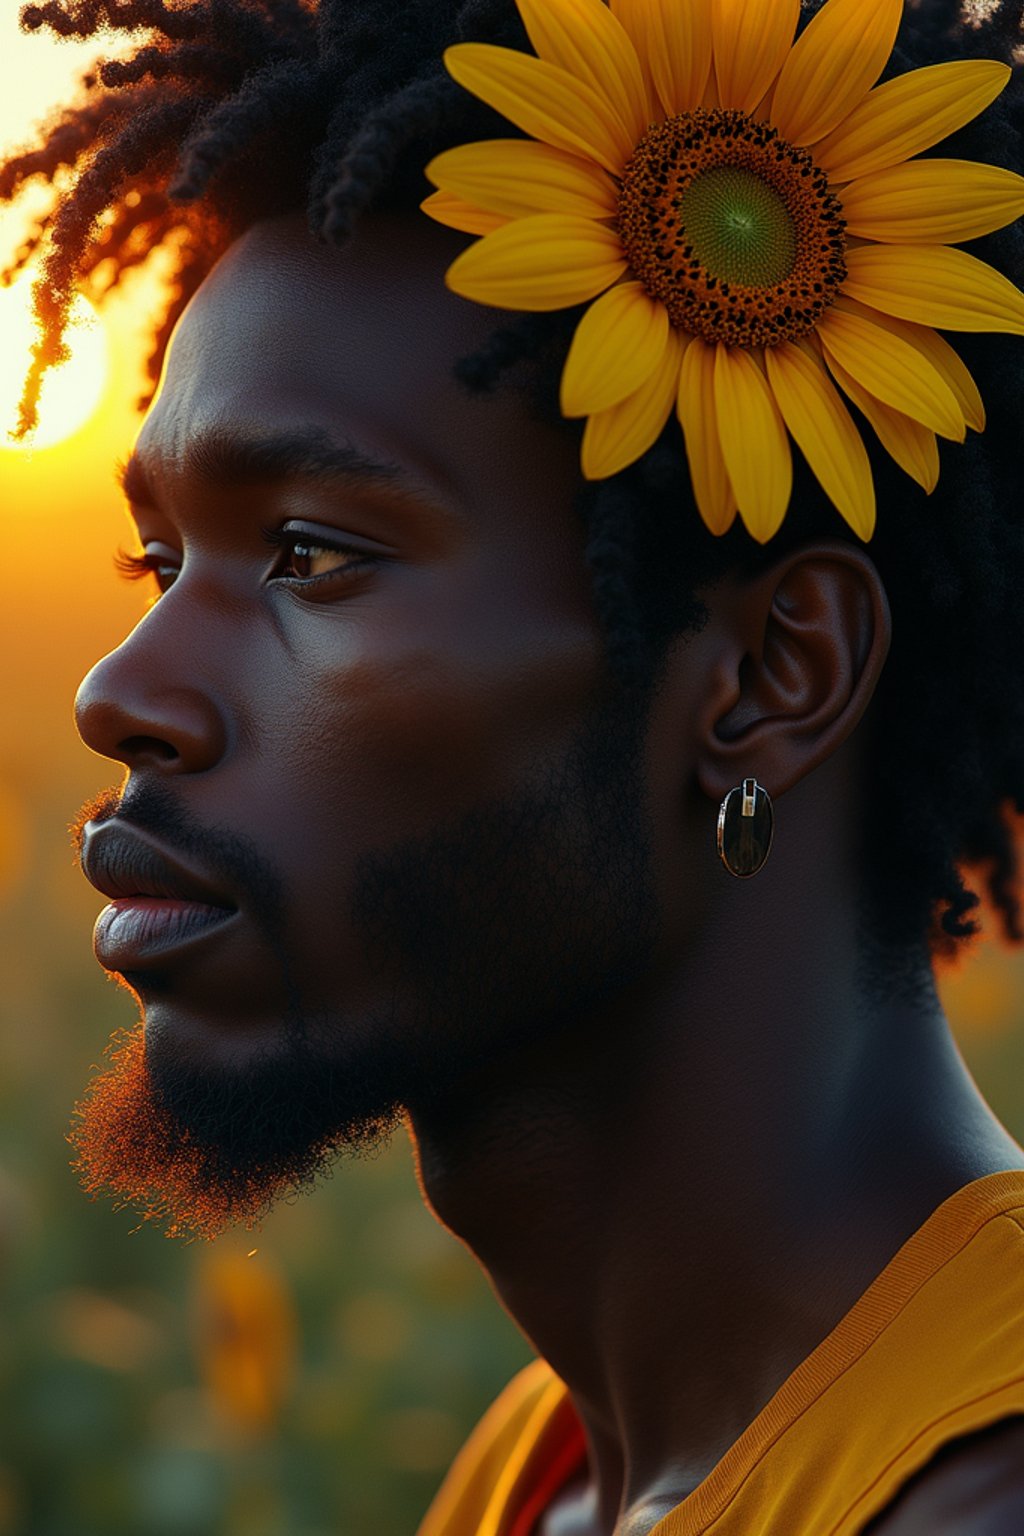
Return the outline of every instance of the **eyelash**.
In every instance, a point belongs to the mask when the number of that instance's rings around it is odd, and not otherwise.
[[[119,547],[112,560],[115,570],[126,580],[137,581],[157,572],[158,565],[166,563],[153,556],[136,556]]]
[[[365,551],[340,541],[333,541],[319,537],[315,539],[301,531],[262,527],[260,532],[266,544],[278,549],[304,544],[312,550],[336,552],[354,557],[350,565],[304,578],[296,577],[279,578],[294,586],[309,587],[320,583],[350,576],[360,569],[377,564],[377,558]],[[159,568],[169,563],[155,555],[138,556],[119,548],[113,558],[114,569],[126,580],[137,581],[158,573]]]

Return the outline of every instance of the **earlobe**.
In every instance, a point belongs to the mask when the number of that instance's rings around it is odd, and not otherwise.
[[[854,545],[825,539],[792,552],[767,570],[716,589],[712,613],[722,627],[721,643],[697,723],[697,778],[702,792],[718,802],[746,778],[754,777],[774,796],[779,796],[832,755],[852,735],[877,686],[891,642],[891,615],[885,590],[872,559]]]

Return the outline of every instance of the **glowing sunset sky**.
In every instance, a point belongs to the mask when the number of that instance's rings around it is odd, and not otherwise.
[[[10,416],[0,425],[0,522],[3,556],[0,560],[0,639],[6,656],[16,655],[5,727],[0,737],[0,785],[32,787],[40,777],[92,776],[99,785],[111,783],[111,771],[81,745],[74,730],[70,709],[78,681],[91,664],[123,637],[142,611],[144,595],[115,579],[110,556],[130,532],[112,474],[117,459],[126,455],[139,422],[134,405],[141,388],[145,322],[157,299],[152,281],[142,276],[105,308],[100,331],[89,339],[109,355],[105,391],[81,429],[54,446],[11,447],[6,442]],[[37,125],[72,95],[78,75],[105,50],[96,43],[59,42],[43,34],[21,35],[16,24],[20,4],[5,0],[0,7],[0,152],[6,155],[32,143]],[[26,360],[23,316],[7,291],[0,291],[0,402],[7,405]],[[0,210],[0,264],[10,259],[26,228],[26,211]],[[36,192],[26,206],[36,212],[44,201]]]

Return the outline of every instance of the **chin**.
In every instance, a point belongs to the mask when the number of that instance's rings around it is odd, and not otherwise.
[[[157,1080],[175,1073],[208,1073],[238,1078],[277,1058],[284,1060],[289,1055],[288,1028],[283,1019],[228,1019],[207,1009],[191,1007],[180,998],[161,998],[142,1002],[140,1026],[144,1032],[147,1065]]]

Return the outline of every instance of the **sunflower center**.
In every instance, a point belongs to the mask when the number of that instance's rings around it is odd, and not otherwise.
[[[797,254],[796,232],[782,197],[755,173],[740,167],[723,165],[707,170],[695,178],[677,201],[680,220],[699,262],[710,273],[727,282],[767,287],[790,276]]]
[[[786,143],[770,125],[736,110],[698,109],[653,126],[640,141],[623,173],[618,212],[619,234],[634,273],[652,297],[663,303],[673,324],[712,343],[767,347],[800,337],[813,329],[845,281],[845,226],[841,205],[829,188],[827,177],[804,149]]]

